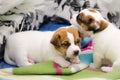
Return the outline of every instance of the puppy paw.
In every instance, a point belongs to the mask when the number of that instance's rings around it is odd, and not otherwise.
[[[70,62],[66,61],[67,62],[64,62],[60,65],[65,68],[70,66]]]
[[[69,68],[73,73],[83,69],[83,66],[79,64],[71,64],[69,67]]]
[[[73,64],[79,64],[80,62],[80,60],[75,58],[71,58],[73,59],[70,59],[70,62]]]
[[[97,68],[96,67],[94,63],[91,63],[89,67],[93,69]]]
[[[111,72],[112,71],[112,67],[101,67],[101,70],[105,72]]]
[[[33,60],[29,58],[28,57],[28,61],[30,64],[34,64],[35,63],[34,60]]]
[[[26,66],[33,65],[33,63],[26,63]]]
[[[23,62],[25,63],[17,64],[17,66],[21,67],[24,66],[28,66],[33,64],[28,62],[27,62]]]

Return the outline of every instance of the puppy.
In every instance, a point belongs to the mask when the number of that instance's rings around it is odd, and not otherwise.
[[[38,31],[28,31],[15,33],[8,37],[5,49],[5,53],[4,58],[7,63],[14,65],[21,66],[25,66],[33,64],[39,62],[47,61],[51,60],[56,62],[57,63],[61,66],[64,67],[68,67],[70,64],[70,62],[66,61],[66,58],[70,58],[71,63],[79,63],[78,55],[81,53],[80,46],[80,39],[81,35],[79,31],[71,27],[63,27],[61,28],[60,28],[55,31],[44,31],[46,32]]]
[[[87,34],[92,38],[93,44],[93,52],[94,50],[93,58],[93,62],[90,66],[93,68],[100,68],[100,66],[102,70],[106,72],[109,72],[114,70],[115,69],[120,68],[120,30],[114,25],[108,21],[103,18],[100,12],[97,11],[93,9],[88,8],[90,9],[85,9],[81,11],[78,15],[72,17],[74,18],[71,19],[71,23],[77,26],[82,27],[83,30],[90,33]],[[106,60],[110,62],[111,64],[112,62],[112,67],[109,67],[105,66],[101,67],[102,63],[102,60]]]

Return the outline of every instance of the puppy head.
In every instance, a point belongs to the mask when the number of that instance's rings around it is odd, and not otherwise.
[[[87,8],[89,9],[85,9],[80,12],[75,18],[77,20],[74,20],[78,23],[75,25],[78,25],[84,29],[86,31],[93,31],[91,32],[95,33],[99,32],[105,29],[108,25],[108,21],[105,20],[99,12],[93,9]]]
[[[58,28],[60,29],[56,30],[51,40],[51,42],[54,46],[61,54],[62,56],[70,58],[73,58],[79,55],[81,51],[80,48],[80,38],[83,38],[80,32],[77,30],[71,27],[61,27],[63,28]]]

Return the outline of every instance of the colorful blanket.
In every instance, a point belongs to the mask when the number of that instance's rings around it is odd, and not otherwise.
[[[49,75],[51,74],[47,75],[14,75],[10,73],[9,74],[7,70],[0,70],[0,80],[120,80],[120,69],[110,73],[104,73],[99,70],[93,70],[95,71],[91,70],[90,71],[87,67],[87,69],[85,69],[76,73],[70,74],[55,75]],[[69,71],[68,72],[69,74]]]
[[[19,68],[13,68],[12,71],[13,74],[71,74],[83,69],[87,67],[87,65],[85,64],[74,64],[69,67],[70,68],[66,68],[60,67],[57,63],[49,61],[47,62],[45,62],[33,65],[29,66],[27,66]]]
[[[20,75],[38,75],[39,74],[46,75],[51,74],[49,75],[58,74],[63,74],[61,75],[69,74],[69,75],[80,71],[88,67],[89,65],[92,61],[92,53],[83,53],[79,56],[80,62],[81,60],[80,64],[71,64],[68,68],[64,68],[59,65],[56,63],[52,61],[43,62],[28,66],[22,67],[17,68],[19,67],[17,67],[13,68],[15,67],[11,68],[7,68],[1,70],[11,74]]]

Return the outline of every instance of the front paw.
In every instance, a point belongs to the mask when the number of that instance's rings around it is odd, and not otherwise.
[[[111,72],[113,70],[112,67],[108,67],[104,66],[106,67],[101,67],[101,70],[105,72]]]
[[[80,60],[75,58],[71,58],[73,59],[70,59],[70,62],[73,64],[79,64],[80,62]]]
[[[70,66],[70,62],[66,61],[62,63],[61,66],[65,68],[66,68]]]
[[[96,67],[94,63],[91,63],[89,67],[93,69],[97,68]]]
[[[28,62],[31,64],[35,64],[34,60],[33,60],[29,58],[28,57]]]

